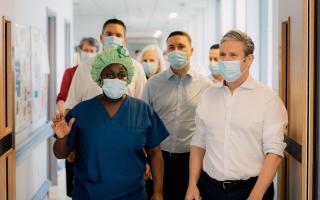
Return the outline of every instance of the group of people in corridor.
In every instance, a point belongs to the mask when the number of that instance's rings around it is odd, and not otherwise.
[[[250,36],[239,30],[231,30],[222,37],[220,43],[212,46],[209,52],[211,76],[205,76],[194,70],[189,61],[193,54],[192,39],[187,32],[174,31],[166,38],[168,69],[160,49],[155,44],[144,47],[138,60],[133,59],[126,48],[126,25],[119,19],[109,19],[103,25],[99,41],[104,45],[100,54],[98,41],[93,38],[84,38],[80,43],[81,61],[79,65],[68,69],[64,75],[60,92],[57,98],[58,112],[52,116],[52,127],[55,133],[54,153],[58,159],[66,159],[68,186],[68,195],[76,200],[102,199],[107,200],[220,200],[272,200],[274,196],[273,180],[284,153],[284,133],[288,123],[287,110],[276,92],[253,78],[250,74],[250,67],[253,63],[255,46]]]

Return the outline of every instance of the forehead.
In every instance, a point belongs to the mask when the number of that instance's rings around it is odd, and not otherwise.
[[[126,69],[122,64],[116,63],[112,63],[114,64],[109,64],[108,66],[103,69],[102,73],[111,71],[113,72],[126,71]]]
[[[151,49],[146,51],[145,51],[142,56],[144,58],[148,58],[146,57],[150,58],[148,57],[156,58],[157,56],[156,52],[154,52],[156,51]]]
[[[238,52],[236,53],[244,52],[244,46],[243,42],[239,41],[229,40],[231,41],[226,41],[221,44],[220,47],[220,51],[223,52]]]
[[[175,45],[179,44],[190,45],[190,43],[187,37],[183,35],[175,35],[177,36],[173,36],[169,38],[168,37],[167,44],[168,45]]]
[[[106,32],[119,33],[124,34],[124,27],[122,25],[118,24],[116,24],[110,23],[109,25],[108,23],[104,30],[104,32]]]
[[[90,48],[91,46],[91,48],[96,46],[90,44],[89,42],[85,42],[82,44],[82,48]]]
[[[209,52],[210,55],[215,56],[219,55],[219,49],[211,49]]]

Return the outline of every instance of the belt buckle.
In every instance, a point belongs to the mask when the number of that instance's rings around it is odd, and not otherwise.
[[[169,152],[169,156],[173,158],[177,158],[178,156],[173,153]]]
[[[226,190],[227,190],[228,186],[228,184],[232,184],[231,183],[230,181],[226,181],[222,182],[223,189]]]

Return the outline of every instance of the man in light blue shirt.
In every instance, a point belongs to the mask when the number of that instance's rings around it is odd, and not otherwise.
[[[191,139],[195,130],[195,110],[202,94],[206,89],[212,85],[212,81],[204,76],[191,69],[190,58],[193,54],[193,50],[190,37],[187,32],[175,31],[170,34],[167,39],[167,43],[168,59],[170,63],[170,68],[161,73],[150,78],[145,86],[143,94],[143,98],[158,114],[164,123],[170,134],[168,138],[161,143],[161,147],[163,151],[164,165],[164,199],[169,200],[183,200],[188,184],[188,170],[190,146]]]

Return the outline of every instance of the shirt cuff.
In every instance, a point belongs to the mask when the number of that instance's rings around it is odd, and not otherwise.
[[[191,144],[189,145],[196,146],[197,146],[201,148],[206,149],[205,141],[200,137],[198,135],[194,135],[191,141]]]
[[[266,155],[269,153],[275,154],[280,156],[283,157],[284,157],[284,150],[286,146],[286,144],[284,143],[274,143],[270,144],[265,144],[263,148],[265,156]]]

